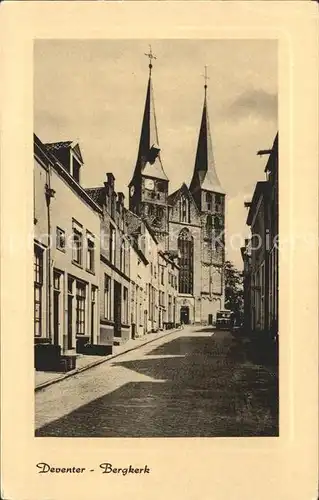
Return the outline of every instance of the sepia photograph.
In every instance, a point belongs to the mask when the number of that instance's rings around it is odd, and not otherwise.
[[[318,497],[318,118],[318,13],[314,2],[253,1],[3,2],[0,21],[1,97],[0,169],[1,240],[1,498],[14,500],[115,499],[160,500],[164,497],[180,499],[309,500]]]
[[[34,319],[35,431],[36,437],[259,437],[279,435],[278,324],[278,70],[277,40],[186,40],[49,40],[34,41]]]

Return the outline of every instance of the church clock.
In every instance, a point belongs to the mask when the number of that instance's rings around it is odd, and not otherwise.
[[[154,181],[151,179],[145,179],[145,188],[149,190],[154,190],[155,184],[154,186]]]
[[[131,186],[130,191],[130,196],[132,197],[133,196],[135,191],[135,187],[133,186]]]

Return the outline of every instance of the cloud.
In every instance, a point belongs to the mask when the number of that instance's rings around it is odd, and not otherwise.
[[[227,114],[233,118],[239,119],[244,119],[250,116],[254,116],[273,121],[277,120],[277,113],[278,103],[276,94],[269,93],[261,89],[251,89],[243,92],[236,98],[228,108]]]

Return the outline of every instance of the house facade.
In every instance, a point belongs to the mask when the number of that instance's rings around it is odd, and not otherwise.
[[[102,187],[90,188],[86,189],[87,194],[101,207],[102,211],[100,231],[100,332],[99,344],[104,345],[116,345],[126,341],[131,337],[130,314],[130,254],[131,248],[127,236],[127,232],[124,201],[124,194],[115,190],[115,176],[111,173],[107,173],[107,178]]]
[[[260,153],[270,155],[265,168],[266,180],[257,182],[252,200],[248,205],[249,209],[247,223],[251,231],[251,238],[242,249],[242,253],[244,264],[244,271],[245,321],[247,326],[253,332],[265,332],[273,339],[277,338],[278,332],[278,271],[279,257],[278,248],[279,242],[278,228],[278,133],[271,149]]]
[[[70,142],[43,144],[38,137],[34,136],[34,334],[35,344],[50,344],[59,347],[63,356],[69,356],[77,352],[78,343],[84,339],[93,344],[99,341],[99,302],[100,286],[99,265],[100,243],[100,221],[101,211],[80,185],[81,170],[83,162],[79,146]]]

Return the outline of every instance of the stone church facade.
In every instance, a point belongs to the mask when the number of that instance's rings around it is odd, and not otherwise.
[[[181,322],[187,323],[210,324],[215,320],[217,311],[224,308],[224,269],[225,255],[224,240],[225,218],[225,194],[217,175],[214,158],[209,123],[207,99],[207,85],[205,84],[204,101],[193,174],[189,187],[185,183],[173,193],[169,194],[169,180],[161,160],[161,149],[159,144],[152,79],[152,65],[150,61],[149,68],[149,76],[137,159],[129,187],[129,209],[148,223],[154,232],[161,248],[168,253],[179,254],[179,279],[177,303],[178,315]]]

